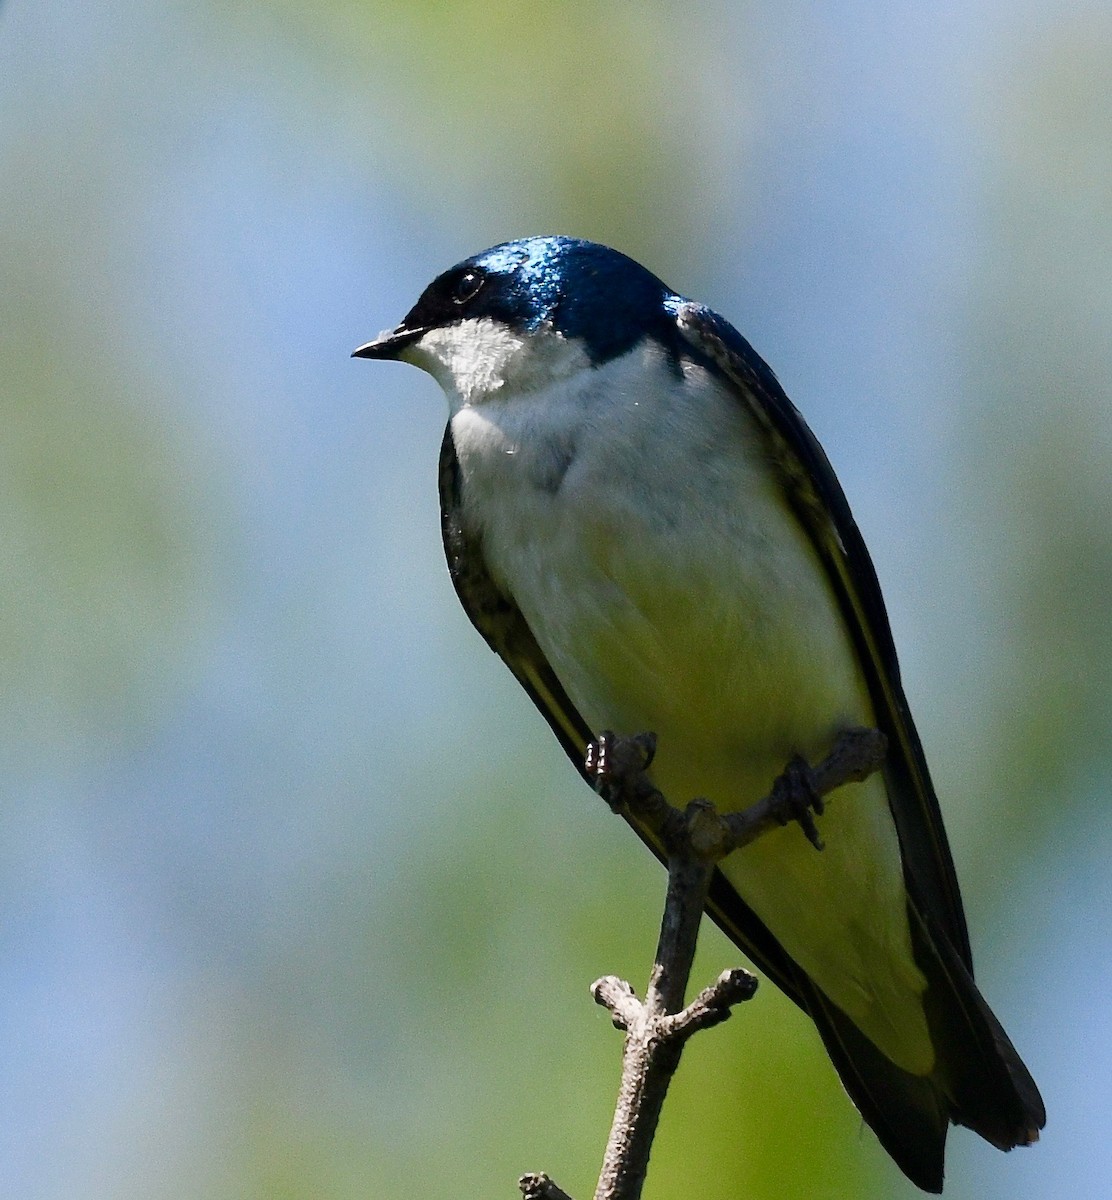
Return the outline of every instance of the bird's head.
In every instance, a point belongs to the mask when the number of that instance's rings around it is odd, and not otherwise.
[[[469,404],[505,387],[521,390],[544,385],[555,378],[601,365],[625,353],[649,336],[665,341],[675,337],[675,323],[665,303],[678,299],[659,279],[626,255],[597,243],[560,236],[542,236],[507,242],[464,260],[431,282],[400,324],[355,350],[353,356],[406,361],[430,372],[456,403]]]

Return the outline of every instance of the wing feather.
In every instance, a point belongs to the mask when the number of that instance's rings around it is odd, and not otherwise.
[[[931,912],[968,969],[972,970],[971,950],[957,878],[940,811],[921,746],[901,684],[896,651],[875,570],[839,482],[821,446],[766,364],[735,329],[709,309],[686,302],[677,313],[678,328],[696,354],[710,360],[731,382],[765,434],[789,500],[825,568],[866,677],[878,727],[887,735],[890,748],[885,770],[890,806],[899,836],[909,890],[921,909]]]

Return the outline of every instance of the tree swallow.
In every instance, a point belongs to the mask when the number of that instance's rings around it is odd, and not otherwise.
[[[841,790],[822,819],[825,848],[819,853],[795,826],[776,830],[718,864],[707,910],[732,941],[813,1019],[847,1091],[892,1158],[921,1189],[941,1192],[947,1126],[963,1123],[1003,1150],[1035,1141],[1046,1117],[1037,1086],[974,983],[966,921],[941,814],[900,680],[894,645],[873,564],[826,455],[764,361],[722,316],[677,294],[635,261],[607,247],[563,236],[507,242],[466,260],[432,281],[400,325],[354,351],[357,357],[406,361],[432,374],[451,406],[439,470],[443,539],[452,580],[471,621],[528,693],[581,773],[587,743],[603,729],[658,735],[653,781],[675,805],[703,796],[727,812],[757,801],[795,754],[817,762],[847,726],[875,726],[888,737],[884,772]]]

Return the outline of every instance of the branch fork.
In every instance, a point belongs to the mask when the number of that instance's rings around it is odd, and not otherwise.
[[[743,968],[734,968],[723,972],[713,984],[705,988],[681,1012],[653,1014],[637,996],[629,983],[614,976],[603,976],[592,985],[591,993],[596,1002],[609,1011],[614,1027],[634,1035],[666,1042],[672,1041],[683,1042],[697,1031],[714,1026],[727,1019],[733,1006],[751,998],[757,987],[757,978]]]

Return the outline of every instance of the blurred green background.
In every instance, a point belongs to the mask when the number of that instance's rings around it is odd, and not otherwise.
[[[432,381],[408,369],[349,361],[350,349],[402,315],[431,276],[487,244],[528,233],[564,232],[611,242],[730,317],[768,359],[829,449],[875,557],[963,879],[981,982],[1044,1089],[1050,1120],[1041,1146],[1004,1157],[961,1130],[951,1136],[948,1196],[981,1199],[1112,1195],[1112,1039],[1108,1027],[1112,753],[1112,13],[1106,3],[649,3],[459,4],[12,0],[0,9],[0,727],[0,1194],[35,1200],[407,1197],[428,1192],[512,1197],[520,1171],[546,1168],[580,1198],[591,1194],[617,1078],[619,1041],[586,986],[606,971],[645,981],[664,877],[573,774],[545,726],[459,611],[441,559],[434,476],[445,405]],[[647,1192],[653,1198],[913,1196],[844,1098],[810,1026],[767,985],[735,1020],[693,1043],[666,1113]],[[701,983],[736,957],[712,929],[696,964]]]

